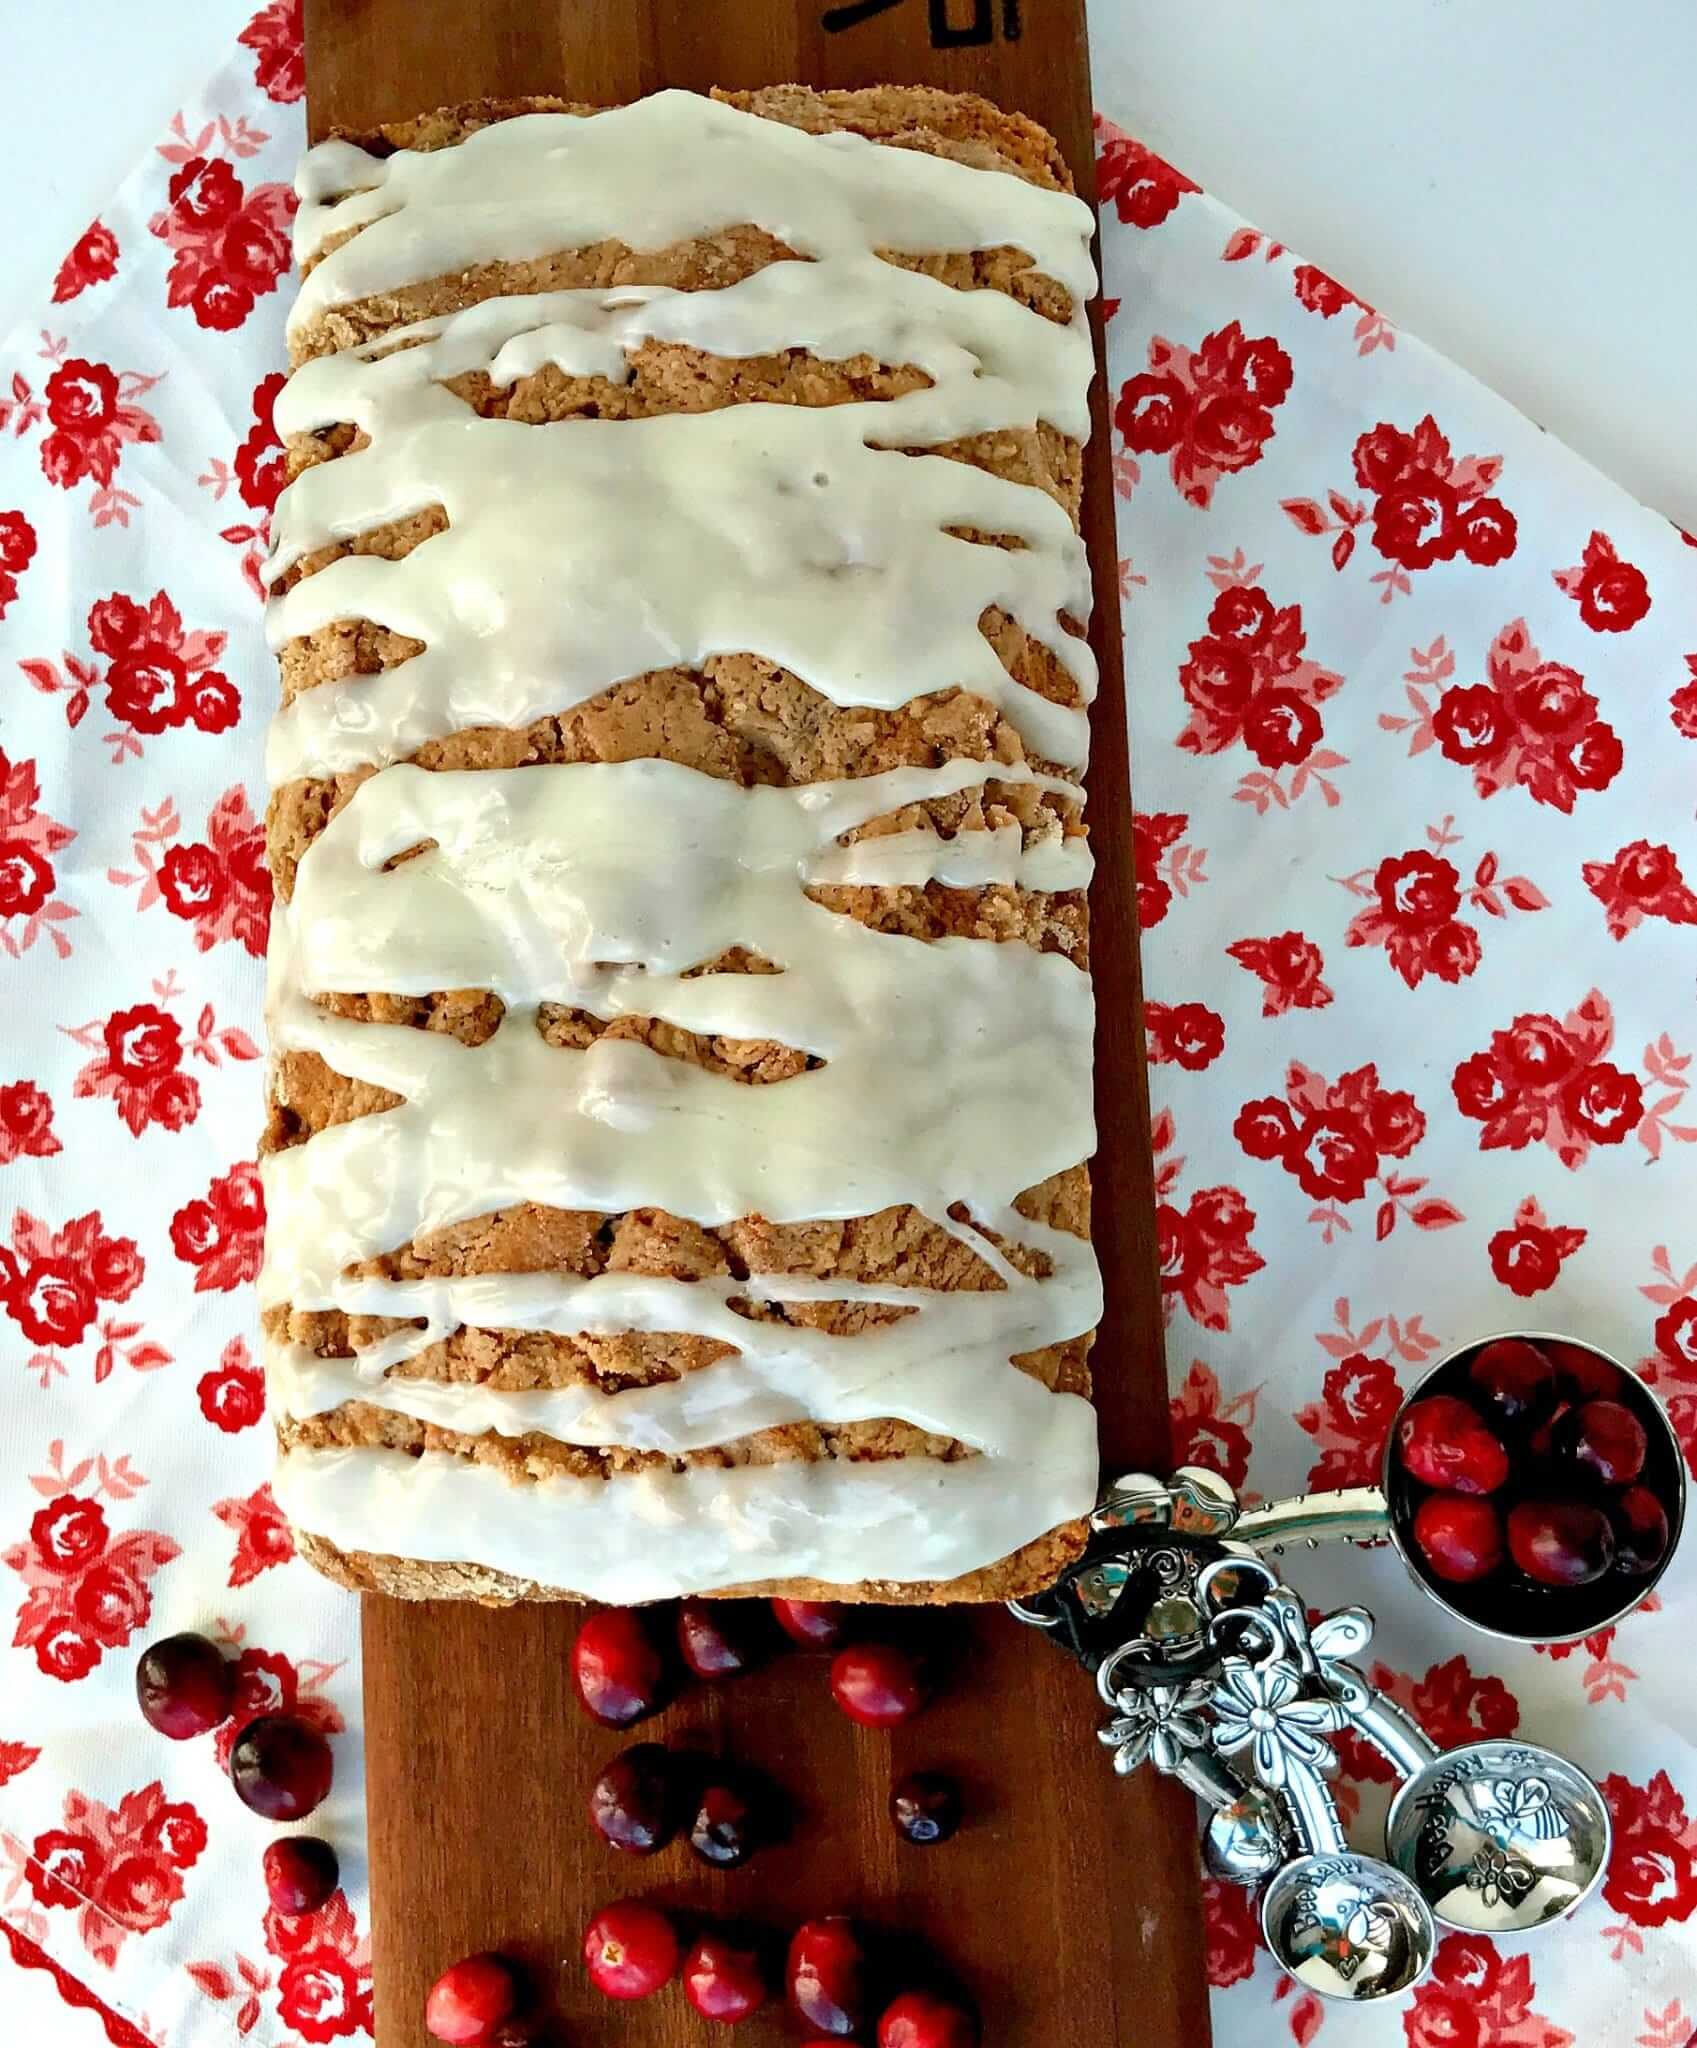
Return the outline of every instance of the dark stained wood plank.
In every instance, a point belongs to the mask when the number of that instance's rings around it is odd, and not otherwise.
[[[422,2048],[423,1991],[448,1960],[488,1945],[524,1952],[558,1999],[573,2048],[682,2048],[707,2032],[674,1990],[640,2008],[610,2009],[586,1991],[575,1961],[579,1930],[597,1902],[631,1890],[688,1911],[744,1915],[780,1931],[809,1914],[845,1910],[941,1949],[981,2003],[992,2048],[1200,2048],[1209,2039],[1191,1801],[1170,1785],[1115,1780],[1095,1742],[1094,1688],[1050,1646],[994,1609],[926,1620],[954,1638],[954,1685],[923,1717],[891,1738],[852,1728],[830,1705],[823,1659],[794,1655],[720,1694],[698,1687],[643,1734],[748,1758],[771,1771],[796,1807],[794,1836],[738,1873],[708,1873],[680,1846],[644,1864],[613,1858],[582,1818],[587,1783],[621,1740],[585,1722],[572,1701],[566,1662],[576,1614],[565,1607],[498,1612],[368,1601],[365,1614],[366,1716],[379,2048]],[[308,109],[314,135],[474,97],[544,91],[609,103],[664,86],[920,82],[981,92],[1042,122],[1057,136],[1085,196],[1091,191],[1090,103],[1082,0],[959,0],[899,0],[832,34],[824,0],[337,0],[306,0]],[[1098,596],[1094,640],[1103,668],[1091,777],[1093,954],[1099,1002],[1095,1235],[1108,1281],[1108,1312],[1094,1357],[1106,1465],[1161,1465],[1168,1446],[1149,1160],[1106,399],[1098,382],[1084,519]],[[921,1764],[957,1771],[971,1793],[971,1822],[947,1848],[917,1853],[897,1841],[884,1812],[892,1776]],[[792,2037],[774,2007],[738,2032],[754,2048]],[[934,44],[934,22],[965,38],[987,24],[988,40]]]

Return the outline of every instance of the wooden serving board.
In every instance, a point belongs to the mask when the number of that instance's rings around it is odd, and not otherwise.
[[[591,1726],[574,1705],[566,1662],[578,1612],[566,1606],[500,1611],[367,1600],[363,1620],[378,2048],[424,2048],[422,2000],[436,1973],[461,1954],[493,1946],[528,1957],[570,2048],[697,2048],[711,2031],[673,1989],[639,2007],[611,2007],[586,1988],[577,1958],[582,1925],[600,1902],[625,1893],[785,1929],[807,1916],[842,1910],[941,1951],[980,2004],[990,2048],[1205,2048],[1208,2026],[1191,1798],[1147,1773],[1119,1782],[1094,1738],[1100,1715],[1091,1682],[1045,1641],[996,1609],[955,1611],[922,1624],[955,1637],[952,1686],[924,1715],[892,1737],[854,1728],[830,1703],[823,1659],[795,1654],[728,1688],[697,1687],[642,1734],[747,1758],[773,1775],[794,1807],[792,1837],[728,1875],[705,1870],[681,1844],[644,1863],[615,1856],[584,1819],[586,1788],[622,1738]],[[313,137],[471,98],[549,92],[610,104],[665,86],[913,82],[978,91],[1047,125],[1089,198],[1093,155],[1083,0],[305,0],[308,109]],[[1093,640],[1103,668],[1091,776],[1093,956],[1099,1007],[1095,1226],[1109,1302],[1094,1358],[1106,1469],[1162,1466],[1168,1438],[1146,1110],[1107,405],[1098,379],[1084,518],[1097,591]],[[968,1790],[969,1822],[949,1846],[918,1852],[897,1839],[884,1810],[892,1775],[924,1765],[956,1772]],[[776,2003],[739,2030],[751,2048],[795,2037]]]

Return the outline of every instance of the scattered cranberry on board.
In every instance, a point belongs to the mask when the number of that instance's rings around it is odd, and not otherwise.
[[[689,1847],[698,1858],[715,1868],[728,1869],[744,1864],[767,1836],[764,1791],[745,1773],[727,1768],[700,1780],[694,1813],[688,1828]]]
[[[610,1845],[634,1855],[650,1855],[665,1847],[675,1836],[679,1823],[678,1765],[662,1743],[639,1743],[623,1751],[610,1762],[592,1786],[588,1803],[591,1822]]]
[[[431,2037],[459,2048],[483,2048],[514,2014],[520,2001],[520,1986],[513,1968],[499,1956],[486,1953],[468,1957],[450,1967],[438,1978],[426,1998],[425,2027]]]
[[[323,1733],[290,1715],[268,1715],[248,1722],[230,1754],[229,1774],[238,1797],[253,1811],[273,1821],[291,1822],[305,1818],[320,1805],[330,1790],[333,1773],[333,1756]]]
[[[789,1946],[786,1967],[786,1991],[791,2013],[822,2036],[841,2038],[857,2035],[865,2020],[863,1977],[866,1954],[851,1921],[838,1915],[806,1922],[796,1931]]]
[[[793,1600],[774,1598],[771,1605],[776,1620],[789,1638],[804,1648],[824,1649],[838,1646],[846,1633],[846,1615],[840,1603]]]
[[[720,1600],[686,1600],[678,1607],[676,1625],[678,1648],[685,1664],[695,1677],[710,1682],[743,1675],[760,1661],[744,1603]]]
[[[1397,1445],[1404,1467],[1412,1477],[1429,1486],[1476,1495],[1492,1494],[1509,1475],[1508,1451],[1481,1416],[1465,1401],[1452,1395],[1434,1394],[1411,1404],[1397,1425]]]
[[[905,1840],[917,1846],[930,1846],[949,1840],[959,1828],[963,1804],[957,1783],[941,1773],[920,1771],[902,1778],[892,1789],[889,1801],[892,1823]]]
[[[339,1879],[339,1864],[335,1850],[328,1842],[312,1836],[294,1836],[272,1841],[263,1852],[262,1865],[269,1903],[277,1912],[289,1918],[316,1912],[335,1892]]]
[[[581,1624],[571,1652],[572,1673],[581,1703],[592,1718],[612,1727],[626,1727],[651,1715],[664,1705],[670,1692],[666,1662],[644,1619],[631,1609],[607,1608],[594,1611]]]
[[[144,1650],[136,1666],[136,1695],[143,1716],[155,1730],[174,1740],[184,1740],[208,1732],[229,1717],[234,1701],[234,1668],[214,1643],[202,1635],[186,1631],[154,1642]]]
[[[756,1946],[725,1930],[708,1930],[697,1939],[683,1962],[682,1979],[686,1999],[702,2017],[729,2024],[739,2023],[760,2007],[768,1996],[768,1987]]]
[[[928,1694],[915,1659],[901,1648],[888,1642],[851,1645],[837,1653],[831,1667],[831,1689],[838,1707],[853,1720],[866,1727],[890,1728],[908,1720],[924,1706]]]
[[[1503,1528],[1493,1502],[1476,1496],[1437,1493],[1424,1500],[1414,1516],[1413,1541],[1435,1574],[1449,1583],[1466,1584],[1486,1578],[1500,1567],[1504,1556]]]
[[[606,1996],[618,2000],[636,2000],[653,1994],[673,1977],[679,1965],[679,1945],[674,1927],[665,1913],[638,1900],[621,1900],[602,1908],[589,1922],[583,1941],[584,1961],[591,1983]]]
[[[979,2029],[971,2014],[964,2008],[927,1992],[906,1992],[892,2002],[880,2018],[877,2035],[877,2048],[978,2048]]]

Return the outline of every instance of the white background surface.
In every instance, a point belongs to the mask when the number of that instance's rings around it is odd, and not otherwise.
[[[1497,387],[1653,505],[1697,529],[1697,160],[1689,146],[1691,80],[1697,77],[1697,5],[1672,0],[1161,0],[1092,0],[1097,104],[1228,202]],[[7,194],[0,330],[43,308],[57,262],[136,159],[158,138],[186,87],[223,60],[256,0],[0,0],[6,64],[0,98],[0,186]],[[24,2036],[73,2048],[105,2041],[97,2022],[64,2011],[44,1977],[23,1978],[0,1962],[0,2006]]]
[[[1091,0],[1097,104],[1243,213],[1473,370],[1653,505],[1697,529],[1697,154],[1689,146],[1691,84],[1697,76],[1697,5],[1687,0],[1111,0]],[[0,95],[0,187],[7,192],[5,262],[0,267],[0,331],[37,306],[65,249],[173,112],[183,87],[222,59],[258,0],[0,0],[6,64]]]

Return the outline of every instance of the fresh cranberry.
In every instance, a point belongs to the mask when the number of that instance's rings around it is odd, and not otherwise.
[[[908,1653],[895,1645],[871,1643],[846,1647],[832,1660],[831,1686],[836,1703],[847,1716],[864,1726],[890,1728],[909,1719],[924,1705],[927,1695],[917,1664]]]
[[[1427,1485],[1472,1494],[1489,1494],[1502,1484],[1508,1473],[1509,1461],[1502,1443],[1467,1402],[1455,1396],[1439,1394],[1414,1402],[1397,1425],[1397,1441],[1404,1469],[1415,1479]]]
[[[279,1913],[289,1918],[315,1912],[335,1893],[339,1879],[338,1857],[330,1844],[316,1837],[296,1836],[272,1841],[263,1852],[262,1867],[270,1905]]]
[[[230,1754],[229,1773],[238,1797],[252,1810],[274,1821],[291,1822],[304,1818],[320,1805],[331,1788],[333,1756],[323,1733],[290,1715],[277,1714],[260,1717],[247,1724]]]
[[[1528,1440],[1527,1449],[1533,1458],[1540,1461],[1548,1461],[1556,1457],[1556,1433],[1564,1426],[1565,1420],[1573,1411],[1573,1403],[1559,1398],[1555,1406],[1536,1427]]]
[[[846,1626],[844,1610],[839,1603],[792,1600],[774,1598],[771,1603],[775,1618],[788,1636],[797,1643],[808,1648],[833,1648],[842,1640]]]
[[[1473,1387],[1504,1423],[1518,1424],[1549,1401],[1555,1390],[1555,1368],[1543,1352],[1526,1340],[1511,1338],[1491,1342],[1474,1356],[1468,1373]]]
[[[790,1941],[785,1977],[790,2008],[799,2020],[824,2036],[843,2037],[855,2035],[864,2023],[865,2013],[862,1980],[865,1959],[863,1947],[850,1921],[838,1915],[804,1923]]]
[[[757,1950],[728,1933],[708,1931],[699,1937],[684,1960],[682,1978],[685,1995],[696,2011],[706,2018],[732,2024],[742,2021],[764,2003],[768,1989]]]
[[[712,1776],[701,1783],[695,1812],[688,1828],[689,1847],[701,1860],[717,1868],[734,1868],[745,1862],[766,1836],[761,1799],[751,1782],[740,1773]]]
[[[1543,1584],[1569,1588],[1589,1584],[1608,1570],[1613,1560],[1615,1541],[1610,1522],[1601,1509],[1579,1502],[1537,1501],[1518,1503],[1508,1515],[1508,1542],[1511,1555],[1523,1571]]]
[[[611,1845],[637,1855],[653,1854],[672,1840],[678,1828],[677,1772],[671,1755],[661,1743],[644,1743],[632,1746],[613,1759],[593,1785],[589,1797],[589,1811],[593,1824]]]
[[[1434,1574],[1448,1583],[1467,1584],[1483,1579],[1499,1567],[1503,1558],[1503,1531],[1496,1508],[1488,1499],[1460,1494],[1432,1494],[1422,1502],[1413,1520],[1413,1540]]]
[[[1621,1402],[1592,1398],[1571,1411],[1553,1437],[1556,1454],[1572,1462],[1599,1484],[1622,1487],[1635,1481],[1642,1470],[1648,1448],[1646,1431],[1640,1419]]]
[[[572,1649],[572,1671],[581,1702],[589,1715],[608,1726],[626,1727],[654,1713],[664,1704],[668,1691],[665,1662],[643,1619],[631,1609],[609,1608],[594,1611],[582,1623]]]
[[[143,1651],[136,1668],[136,1692],[142,1715],[155,1730],[177,1741],[206,1733],[226,1719],[232,1710],[235,1683],[233,1667],[214,1643],[198,1633],[185,1632],[156,1641]]]
[[[977,2048],[979,2033],[975,2020],[964,2008],[929,1993],[910,1991],[897,1998],[883,2013],[878,2025],[877,2048]]]
[[[926,1846],[946,1841],[957,1832],[963,1811],[959,1788],[953,1780],[936,1772],[915,1772],[901,1779],[891,1791],[889,1806],[891,1818],[898,1832],[911,1844]]]
[[[1584,1346],[1563,1341],[1551,1341],[1545,1348],[1558,1373],[1562,1393],[1574,1403],[1593,1399],[1618,1399],[1622,1388],[1622,1373],[1612,1362]]]
[[[1611,1517],[1616,1541],[1615,1568],[1629,1576],[1644,1576],[1656,1569],[1666,1554],[1670,1538],[1669,1518],[1663,1504],[1649,1487],[1640,1484],[1629,1487],[1614,1505]]]
[[[679,1945],[671,1920],[662,1911],[636,1900],[622,1900],[601,1909],[589,1923],[583,1941],[584,1962],[592,1984],[605,1995],[618,2001],[648,1997],[671,1979],[678,1967]]]
[[[740,1602],[689,1600],[682,1603],[677,1612],[677,1641],[685,1664],[696,1677],[711,1681],[744,1674],[759,1660]]]
[[[520,1988],[514,1969],[499,1956],[486,1953],[465,1958],[441,1974],[426,1997],[425,2028],[435,2039],[464,2048],[482,2048],[511,2017],[519,2004]]]

